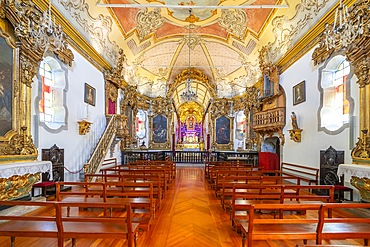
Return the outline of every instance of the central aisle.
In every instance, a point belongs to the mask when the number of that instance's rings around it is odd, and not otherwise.
[[[160,212],[158,214],[154,224],[150,232],[139,237],[139,246],[156,246],[160,247],[183,246],[240,246],[241,240],[241,236],[232,231],[231,224],[229,217],[222,208],[213,191],[209,189],[204,177],[204,168],[184,167],[178,167],[175,181],[170,190]],[[145,237],[144,242],[140,241],[140,237]]]

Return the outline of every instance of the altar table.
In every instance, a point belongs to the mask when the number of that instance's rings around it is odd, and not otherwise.
[[[337,174],[340,178],[343,174],[344,176],[344,185],[350,187],[354,189],[354,196],[355,200],[359,200],[360,198],[357,188],[354,187],[350,182],[352,176],[355,176],[361,178],[370,178],[370,166],[368,165],[348,164],[339,164]]]

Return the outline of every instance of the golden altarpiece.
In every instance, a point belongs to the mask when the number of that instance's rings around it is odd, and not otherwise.
[[[44,14],[33,2],[25,0],[20,1],[8,0],[2,0],[0,3],[0,47],[1,51],[0,66],[0,98],[1,102],[0,109],[1,120],[0,133],[0,192],[0,199],[11,199],[21,197],[28,194],[34,183],[40,181],[40,173],[46,170],[40,167],[40,172],[30,173],[35,170],[32,163],[37,163],[38,152],[34,144],[30,133],[31,121],[31,88],[33,83],[33,79],[37,73],[37,69],[40,62],[43,58],[45,51],[52,52],[63,62],[70,65],[73,60],[73,55],[71,50],[64,45],[59,49],[47,44],[40,45],[31,34],[31,28],[36,29],[41,28],[40,17]],[[22,174],[16,174],[10,177],[6,175],[12,174],[13,168],[19,165],[25,172]],[[42,167],[42,164],[35,165]]]
[[[370,13],[368,1],[364,0],[358,0],[349,8],[350,18],[348,21],[357,25],[359,20],[362,20],[363,33],[355,38],[353,42],[346,47],[343,46],[337,42],[335,48],[327,49],[325,35],[321,34],[318,47],[314,51],[312,58],[315,65],[319,64],[330,58],[331,55],[339,51],[343,51],[347,59],[354,69],[354,73],[357,77],[357,83],[359,87],[359,110],[360,108],[359,125],[360,133],[356,144],[351,153],[353,164],[364,165],[362,169],[370,171],[370,139],[368,132],[370,129],[370,76],[369,61],[368,59],[370,55],[370,21],[369,19]],[[359,190],[363,199],[370,201],[370,179],[365,177],[363,179],[352,175],[351,184]]]

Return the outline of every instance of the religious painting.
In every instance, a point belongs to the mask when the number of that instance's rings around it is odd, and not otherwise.
[[[86,83],[85,82],[84,97],[84,102],[89,104],[93,106],[95,106],[96,91],[93,87]]]
[[[305,89],[305,81],[302,81],[293,87],[293,105],[296,105],[305,101],[306,100]]]
[[[6,39],[0,36],[0,51],[1,55],[0,58],[0,136],[5,136],[5,134],[12,130],[13,110],[13,98],[12,94],[13,90],[13,81],[14,71],[13,73],[15,57],[14,56],[14,49],[7,43]]]
[[[167,119],[165,116],[161,115],[157,115],[157,116],[153,118],[152,131],[153,131],[152,136],[152,141],[155,143],[165,143],[167,140]]]
[[[231,134],[230,127],[230,119],[224,116],[222,116],[217,119],[216,120],[216,143],[219,144],[228,144],[230,141],[230,132]]]

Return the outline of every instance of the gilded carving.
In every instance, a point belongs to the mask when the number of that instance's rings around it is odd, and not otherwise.
[[[0,18],[5,18],[5,0],[0,0]]]
[[[40,173],[30,174],[29,172],[28,174],[22,175],[15,175],[8,178],[0,178],[0,191],[3,191],[0,195],[0,200],[8,200],[20,198],[20,197],[29,195],[33,185],[34,184],[39,181],[40,181]]]
[[[112,102],[116,102],[117,101],[118,93],[118,89],[114,84],[107,82],[106,85],[106,92],[107,98],[111,100]]]
[[[37,66],[34,66],[34,63],[31,62],[29,58],[24,56],[25,55],[21,55],[20,58],[20,63],[21,69],[23,72],[21,75],[21,82],[29,87],[32,85],[34,76],[37,74]]]
[[[73,54],[71,50],[62,45],[59,50],[54,47],[35,39],[37,38],[31,30],[39,30],[44,23],[39,23],[43,13],[32,1],[26,0],[0,0],[0,8],[1,15],[7,24],[6,31],[0,30],[0,35],[5,38],[12,48],[14,59],[13,65],[12,92],[12,114],[11,118],[12,124],[12,130],[5,135],[0,137],[0,161],[4,160],[25,161],[37,159],[37,150],[33,143],[30,133],[30,127],[31,121],[30,117],[31,89],[33,79],[37,73],[38,63],[42,60],[46,49],[50,52],[54,52],[61,60],[71,65],[73,58]]]
[[[218,24],[222,27],[226,29],[226,31],[240,38],[241,40],[244,36],[246,31],[247,16],[244,10],[236,9],[233,11],[225,9],[222,9],[221,17],[218,21]]]
[[[121,108],[121,112],[126,112],[127,107],[130,106],[132,109],[135,117],[136,115],[138,110],[137,107],[138,97],[137,86],[127,86],[124,90],[124,100],[122,100],[120,104]]]
[[[366,178],[366,177],[361,178],[356,176],[352,176],[350,181],[351,185],[352,185],[359,190],[360,194],[362,199],[368,202],[370,202],[370,178]]]
[[[112,69],[104,73],[106,81],[110,81],[112,83],[116,85],[116,87],[120,87],[125,84],[127,84],[125,81],[124,77],[125,69],[124,67],[127,65],[127,60],[123,50],[121,48],[119,51],[119,55],[116,64],[116,66]]]
[[[228,115],[230,113],[232,102],[225,98],[220,98],[222,99],[217,99],[212,102],[209,112],[211,116],[211,119],[214,120],[219,117],[222,116]]]
[[[37,148],[33,145],[32,137],[26,133],[27,127],[26,128],[25,126],[21,128],[21,134],[17,134],[13,135],[8,144],[9,145],[1,149],[0,150],[0,155],[33,155],[37,156],[38,150],[37,152]]]
[[[161,17],[160,10],[161,9],[155,9],[149,12],[147,8],[144,10],[140,10],[137,15],[136,20],[138,24],[137,28],[138,34],[139,32],[139,37],[141,40],[143,39],[152,32],[156,31],[157,29],[163,25],[164,21],[165,20]]]
[[[156,97],[158,98],[153,99],[151,105],[152,103],[152,110],[154,114],[163,115],[167,117],[168,118],[170,118],[173,111],[172,100],[172,99],[160,97]]]

